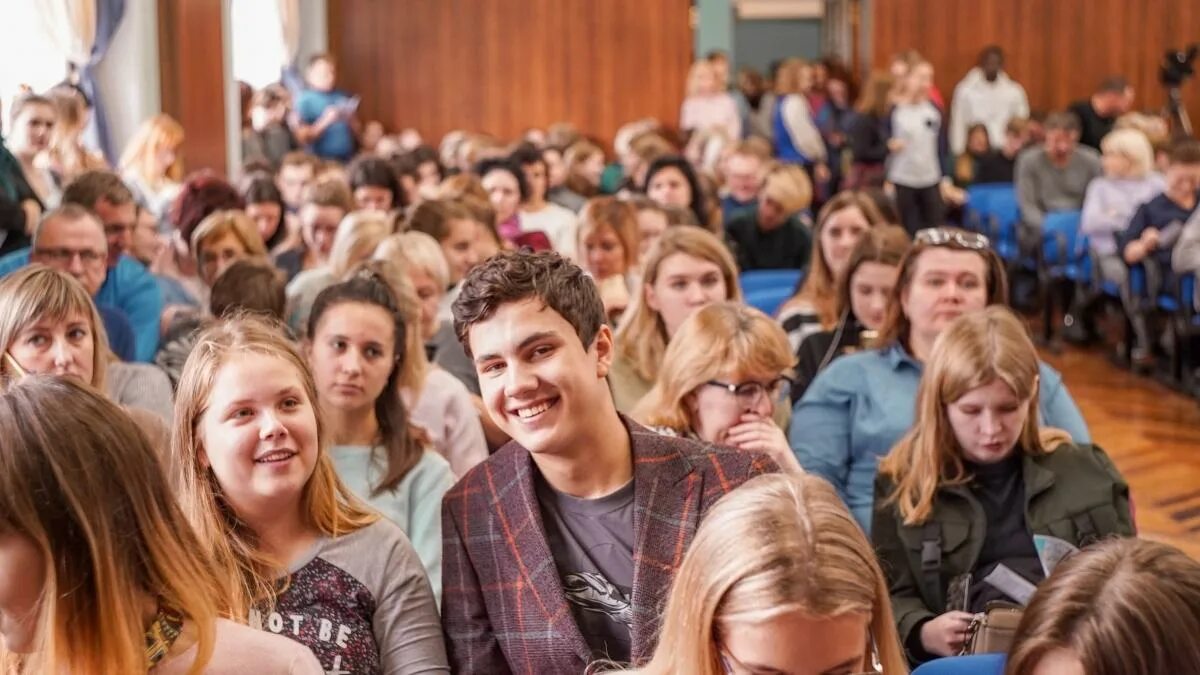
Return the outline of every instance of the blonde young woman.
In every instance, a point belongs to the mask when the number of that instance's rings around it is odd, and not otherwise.
[[[287,284],[287,295],[289,307],[289,327],[297,334],[303,334],[307,321],[308,314],[317,295],[323,290],[345,276],[355,265],[370,258],[376,248],[392,231],[392,226],[387,214],[375,211],[355,211],[345,216],[340,223],[334,236],[327,264],[300,272]]]
[[[122,364],[111,354],[100,317],[86,289],[74,278],[38,263],[21,269],[0,280],[0,348],[4,349],[0,362],[0,386],[6,387],[30,375],[55,375],[71,377],[99,392],[106,392],[117,404],[132,405],[125,410],[138,424],[160,454],[164,454],[170,437],[163,414],[169,419],[170,389],[162,372],[147,364]],[[113,369],[119,369],[120,386],[114,392],[108,379]],[[159,415],[147,409],[143,405],[154,409]]]
[[[779,67],[775,80],[775,101],[772,113],[772,123],[775,154],[782,162],[800,165],[812,170],[818,183],[828,172],[826,165],[827,151],[821,134],[814,121],[814,112],[811,108],[807,96],[813,86],[813,66],[800,59],[788,59]]]
[[[44,210],[56,208],[61,200],[61,187],[55,183],[54,177],[46,165],[46,153],[50,146],[57,119],[57,110],[52,101],[44,96],[28,95],[14,99],[10,105],[8,133],[5,143],[19,163],[22,174],[33,191]]]
[[[57,109],[57,121],[54,128],[47,157],[49,168],[57,180],[59,188],[63,187],[88,170],[108,170],[108,164],[102,155],[86,148],[80,139],[90,117],[90,103],[79,88],[69,84],[57,85],[46,93]]]
[[[617,325],[629,304],[636,281],[638,257],[638,227],[636,209],[628,203],[609,196],[590,199],[581,212],[578,233],[578,250],[581,266],[593,279],[599,288],[609,322]]]
[[[741,301],[742,295],[738,282],[736,265],[727,247],[714,235],[698,227],[668,227],[645,260],[640,287],[615,336],[615,355],[609,378],[617,410],[628,413],[651,388],[656,381],[668,343],[687,317],[703,306],[720,301]]]
[[[1037,592],[1026,609],[1008,657],[1007,670],[1008,675],[1054,675],[1058,673],[1084,673],[1096,675],[1156,675],[1160,673],[1200,673],[1200,593],[1200,564],[1178,549],[1162,543],[1133,539],[1122,539],[1100,543],[1063,561]]]
[[[794,352],[808,335],[833,328],[837,320],[837,279],[844,270],[858,241],[867,230],[883,222],[883,217],[869,197],[862,192],[841,192],[824,205],[820,211],[812,235],[811,257],[803,283],[797,293],[783,305],[779,312],[779,320],[788,335]]]
[[[417,554],[399,527],[361,504],[339,480],[328,451],[326,429],[313,376],[296,349],[276,325],[248,317],[222,322],[203,332],[186,365],[178,388],[172,454],[179,471],[179,500],[218,576],[231,582],[221,611],[256,628],[287,636],[313,650],[326,670],[378,673],[448,673],[444,646],[434,597]]]
[[[0,394],[0,424],[6,431],[0,447],[0,576],[0,639],[0,668],[15,675],[55,673],[94,675],[150,673],[154,675],[232,675],[250,670],[263,675],[318,675],[323,672],[311,653],[281,637],[264,634],[221,618],[221,600],[228,591],[213,570],[169,489],[157,453],[129,417],[95,391],[70,378],[35,377],[23,381]]]
[[[659,432],[766,454],[785,470],[801,471],[782,429],[773,419],[777,406],[786,408],[788,401],[788,378],[796,360],[780,327],[762,312],[737,302],[716,302],[696,311],[683,323],[666,349],[656,384],[632,412],[634,418]]]
[[[184,174],[180,148],[184,139],[184,130],[178,122],[167,114],[158,114],[144,121],[128,143],[120,159],[119,168],[122,177],[141,203],[160,220],[165,216],[168,207],[179,191]]]
[[[715,504],[705,516],[675,577],[663,617],[655,658],[638,671],[641,675],[710,675],[764,673],[863,675],[877,672],[877,662],[885,675],[907,675],[908,669],[894,629],[886,584],[872,548],[831,487],[819,478],[785,473],[760,476],[746,482]]]
[[[706,58],[694,62],[688,72],[686,95],[681,107],[680,120],[680,129],[689,134],[696,134],[715,129],[723,131],[727,140],[736,140],[741,138],[741,118],[735,101],[726,89],[727,83],[720,81],[716,70]]]
[[[998,599],[1017,604],[1025,599],[998,580],[1004,574],[1036,586],[1046,575],[1035,539],[1050,536],[1080,548],[1105,537],[1133,535],[1128,486],[1101,448],[1073,444],[1065,432],[1040,425],[1037,412],[1041,377],[1037,353],[1022,322],[1005,307],[992,307],[956,318],[935,341],[918,391],[914,426],[881,462],[876,482],[872,537],[887,575],[899,633],[914,664],[960,652],[973,616]]]

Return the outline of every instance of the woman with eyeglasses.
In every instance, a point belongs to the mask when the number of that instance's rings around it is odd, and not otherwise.
[[[1034,346],[1023,323],[1005,307],[994,306],[956,318],[935,341],[916,398],[916,421],[912,428],[879,464],[872,538],[887,576],[898,630],[913,663],[960,653],[974,617],[999,600],[1015,607],[1024,603],[1050,567],[1037,542],[1059,540],[1079,549],[1100,539],[1134,535],[1127,483],[1100,447],[1075,444],[1062,432],[1039,423],[1037,412],[1041,396],[1048,393]]]
[[[772,673],[804,675],[907,675],[907,664],[894,627],[886,583],[872,547],[828,483],[813,476],[779,473],[756,477],[726,495],[707,512],[676,575],[664,612],[658,645],[653,659],[637,672],[641,675],[750,675]]]
[[[940,333],[957,317],[1005,302],[1008,294],[1004,266],[985,236],[954,228],[933,228],[919,231],[910,250],[900,262],[898,280],[892,292],[887,315],[876,342],[877,348],[838,358],[816,377],[795,407],[790,428],[790,443],[804,469],[826,478],[835,486],[863,528],[870,533],[876,463],[914,425],[913,405],[924,366]],[[1090,442],[1087,426],[1057,371],[1042,363],[1040,369],[1039,413],[1044,424],[1065,430],[1078,443]]]
[[[686,437],[747,451],[767,454],[783,468],[800,472],[800,467],[781,428],[773,419],[777,405],[786,405],[788,376],[795,360],[782,329],[766,315],[757,310],[735,302],[718,302],[698,310],[682,323],[666,349],[657,382],[631,413],[634,418],[664,434]]]

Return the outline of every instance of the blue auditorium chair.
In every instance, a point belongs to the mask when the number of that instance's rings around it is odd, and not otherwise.
[[[912,675],[1003,675],[1007,657],[1003,654],[985,654],[983,655],[948,657],[926,662],[913,671]]]
[[[766,289],[772,289],[780,287],[787,287],[790,292],[795,290],[799,282],[804,277],[804,270],[798,269],[768,269],[764,270],[751,270],[742,273],[739,278],[739,283],[744,293]]]

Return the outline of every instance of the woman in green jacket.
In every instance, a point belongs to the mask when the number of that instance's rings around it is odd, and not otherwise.
[[[956,319],[936,341],[919,388],[915,426],[879,464],[872,536],[887,575],[899,634],[914,664],[961,651],[972,616],[994,600],[1018,602],[1047,574],[1038,546],[1049,536],[1079,548],[1102,538],[1134,534],[1127,484],[1100,447],[1072,444],[1065,432],[1038,428],[1037,403],[1039,366],[1036,352],[1022,323],[1006,308],[995,306]]]

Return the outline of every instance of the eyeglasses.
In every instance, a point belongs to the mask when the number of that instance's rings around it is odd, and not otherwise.
[[[36,248],[33,253],[39,257],[58,264],[69,264],[77,256],[84,265],[94,265],[107,259],[107,253],[94,250],[84,249],[52,248]]]
[[[915,234],[913,242],[936,246],[956,245],[960,247],[972,250],[982,250],[990,247],[990,240],[985,235],[954,228],[936,227],[919,230]]]
[[[787,393],[787,385],[790,384],[786,377],[781,376],[769,382],[765,383],[754,381],[735,384],[722,382],[717,380],[710,380],[704,384],[723,389],[736,397],[739,404],[747,408],[753,406],[764,396],[774,403],[779,402]]]

